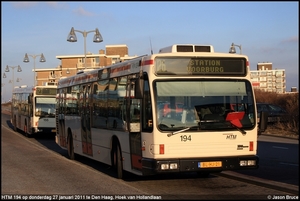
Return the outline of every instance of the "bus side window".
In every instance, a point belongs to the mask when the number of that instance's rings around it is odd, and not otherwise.
[[[133,108],[132,114],[130,122],[139,122],[140,118],[140,110],[137,108]]]
[[[140,110],[136,108],[134,110],[134,116],[136,119],[140,119]]]

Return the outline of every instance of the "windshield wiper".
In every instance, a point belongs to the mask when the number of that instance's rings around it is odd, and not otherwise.
[[[190,129],[192,127],[188,127],[186,128],[185,128],[181,130],[171,133],[167,134],[168,137],[172,136],[179,133],[183,132]]]
[[[235,125],[231,123],[231,125],[243,134],[246,134],[246,130],[245,132],[243,129],[241,129]]]

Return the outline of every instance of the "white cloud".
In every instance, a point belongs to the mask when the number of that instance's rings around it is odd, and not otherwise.
[[[91,12],[86,11],[84,8],[80,7],[72,12],[76,13],[75,14],[82,16],[94,16],[97,15]]]
[[[297,43],[298,45],[299,39],[298,41],[298,36],[294,36],[289,38],[288,38],[282,41],[281,43]]]
[[[35,6],[39,3],[37,2],[19,2],[15,3],[12,3],[12,6],[16,8],[30,8]]]

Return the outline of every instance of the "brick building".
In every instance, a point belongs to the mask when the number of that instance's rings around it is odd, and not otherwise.
[[[85,69],[92,69],[101,68],[112,64],[130,59],[137,57],[138,56],[134,56],[128,57],[128,49],[127,45],[106,45],[104,50],[100,49],[98,54],[93,54],[89,52],[85,55],[64,55],[56,56],[56,58],[61,60],[61,65],[55,68],[51,69],[36,69],[36,73],[37,85],[44,85],[47,83],[51,83],[56,84],[59,79],[70,76],[75,75],[79,71]]]

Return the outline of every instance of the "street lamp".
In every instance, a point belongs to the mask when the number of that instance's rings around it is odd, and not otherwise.
[[[9,72],[10,71],[9,68],[12,68],[13,69],[12,73],[13,72],[12,76],[12,80],[10,80],[10,83],[12,83],[12,91],[14,88],[14,69],[17,68],[17,72],[21,72],[22,70],[20,66],[19,65],[17,66],[9,66],[7,65],[5,69],[5,72]],[[6,74],[4,72],[3,77],[4,78],[6,78]]]
[[[33,84],[35,87],[36,83],[36,74],[35,76],[36,71],[36,69],[35,71],[36,67],[35,60],[37,56],[40,56],[40,62],[46,62],[46,60],[43,54],[43,53],[39,55],[29,55],[26,53],[24,57],[23,62],[28,63],[29,61],[29,57],[27,56],[31,56],[34,60],[34,80]]]
[[[232,43],[230,48],[229,53],[236,53],[235,45],[237,48],[238,46],[240,50],[240,54],[242,54],[242,45],[237,45],[233,43]]]
[[[93,42],[98,43],[102,42],[103,40],[103,39],[97,27],[95,30],[88,31],[86,32],[87,31],[74,30],[74,28],[72,27],[70,32],[67,38],[67,41],[70,42],[77,42],[77,38],[75,32],[79,32],[79,33],[83,34],[84,40],[84,51],[85,61],[84,59],[85,68],[86,70],[86,38],[88,34],[88,33],[95,32],[94,39],[93,37]]]

